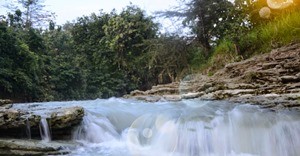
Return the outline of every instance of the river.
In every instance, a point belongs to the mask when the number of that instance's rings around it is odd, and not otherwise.
[[[73,133],[73,140],[79,143],[79,146],[68,155],[72,156],[181,156],[295,156],[300,155],[300,112],[291,110],[286,110],[274,111],[266,109],[262,109],[257,106],[246,104],[236,104],[225,101],[203,101],[198,99],[186,100],[175,102],[162,101],[154,103],[143,102],[135,100],[118,98],[112,98],[110,99],[101,99],[86,101],[54,102],[23,104],[14,105],[15,108],[28,109],[43,114],[44,108],[50,109],[56,107],[81,106],[85,108],[85,116],[81,125],[76,128]]]

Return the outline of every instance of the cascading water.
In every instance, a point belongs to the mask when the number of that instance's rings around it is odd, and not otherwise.
[[[28,116],[26,119],[26,134],[29,140],[30,138],[31,140],[31,132],[30,121],[28,120]]]
[[[79,144],[76,150],[72,150],[71,156],[96,156],[100,155],[113,156],[197,156],[300,156],[300,112],[296,110],[282,110],[274,111],[247,104],[235,104],[224,101],[203,101],[196,99],[177,102],[162,102],[150,103],[134,100],[126,99],[112,98],[105,100],[100,99],[88,101],[54,102],[34,104],[35,113],[46,114],[40,110],[60,107],[81,106],[85,108],[85,116],[83,122],[78,128],[74,130],[73,137]],[[46,118],[42,118],[41,123],[41,133],[45,141],[51,141],[50,132],[47,124]],[[14,106],[22,109],[29,108],[28,104]]]
[[[296,111],[284,111],[276,112],[249,105],[237,105],[224,102],[212,102],[196,100],[188,100],[181,102],[140,103],[135,101],[115,99],[110,99],[110,101],[96,100],[92,107],[86,107],[87,112],[82,125],[74,132],[74,138],[84,144],[70,155],[92,155],[129,156],[133,155],[144,156],[197,156],[201,155],[206,156],[257,156],[293,156],[300,155],[300,113]]]
[[[40,123],[40,128],[39,126],[40,130],[40,133],[41,137],[44,142],[50,142],[51,140],[51,135],[48,123],[46,118],[44,117],[42,117]]]
[[[74,139],[77,140],[81,140],[92,143],[99,143],[114,140],[114,139],[119,137],[119,135],[116,131],[114,127],[107,118],[100,116],[90,114],[92,113],[87,113],[86,117],[84,117],[83,124],[82,126],[77,129],[74,133]]]

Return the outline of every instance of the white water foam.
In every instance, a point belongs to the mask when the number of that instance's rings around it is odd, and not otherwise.
[[[201,101],[196,99],[177,102],[170,102],[162,101],[154,103],[148,103],[139,101],[114,98],[107,100],[101,99],[86,101],[58,102],[41,103],[35,104],[37,106],[27,109],[34,109],[38,112],[44,108],[57,107],[83,106],[85,109],[86,114],[82,123],[74,132],[74,140],[80,142],[80,146],[69,154],[73,156],[97,156],[101,155],[110,156],[196,156],[292,156],[300,156],[300,111],[284,110],[275,112],[267,109],[261,109],[257,106],[254,106],[242,104],[238,105],[222,101]],[[19,104],[14,107],[24,108],[28,107],[28,103],[23,105]],[[46,125],[45,118],[42,123],[41,125]]]
[[[49,126],[46,118],[44,117],[42,117],[40,123],[40,133],[42,140],[42,141],[46,142],[50,142],[51,140],[51,135]]]
[[[74,134],[77,141],[84,142],[84,145],[70,155],[103,155],[116,156],[120,155],[125,156],[199,156],[283,156],[295,156],[300,155],[300,113],[290,111],[275,112],[261,109],[255,106],[247,105],[241,105],[239,106],[227,103],[213,102],[203,102],[195,100],[191,100],[184,103],[172,103],[160,105],[160,103],[152,104],[146,104],[149,110],[143,110],[145,114],[140,114],[138,110],[133,111],[129,117],[130,121],[133,116],[136,116],[135,121],[126,123],[128,128],[119,129],[113,124],[125,124],[123,123],[112,122],[108,119],[114,119],[114,121],[122,121],[126,120],[121,108],[111,107],[113,113],[109,113],[104,116],[100,114],[87,114],[82,125]],[[124,103],[124,107],[132,107]],[[118,117],[118,111],[122,112]],[[155,105],[150,108],[149,105]]]

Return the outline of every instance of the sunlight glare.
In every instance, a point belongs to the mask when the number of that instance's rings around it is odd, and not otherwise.
[[[271,12],[270,8],[266,7],[264,7],[260,9],[259,14],[261,18],[269,18],[271,13]]]
[[[283,9],[289,7],[292,3],[293,5],[293,0],[267,0],[267,2],[268,6],[272,9]]]

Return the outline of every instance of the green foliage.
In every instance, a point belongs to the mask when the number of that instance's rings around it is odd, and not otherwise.
[[[299,42],[300,40],[300,21],[299,19],[300,15],[300,11],[296,10],[288,13],[283,14],[275,19],[263,25],[258,26],[256,27],[250,32],[244,36],[243,36],[239,42],[240,50],[241,54],[246,58],[251,56],[255,54],[269,52],[271,49],[280,47],[281,46],[288,44],[292,42]]]
[[[278,47],[293,42],[300,42],[300,13],[296,6],[290,7],[288,11],[280,11],[272,10],[272,17],[266,20],[258,17],[258,9],[266,4],[261,1],[236,0],[235,3],[226,0],[184,0],[183,10],[167,11],[166,15],[184,17],[184,25],[192,29],[192,36],[181,36],[158,33],[158,25],[153,22],[153,18],[145,15],[144,11],[132,4],[119,13],[114,12],[94,14],[78,18],[74,23],[66,23],[63,27],[56,26],[55,22],[50,21],[48,30],[41,30],[31,27],[32,20],[27,18],[31,15],[38,15],[38,13],[17,10],[6,18],[1,16],[0,27],[0,98],[10,98],[23,101],[68,100],[81,99],[108,98],[114,96],[121,96],[135,89],[145,90],[156,84],[178,81],[186,75],[194,72],[203,71],[209,75],[213,75],[217,70],[225,66],[225,64],[247,58],[254,54],[268,51],[272,48]],[[37,7],[40,1],[32,1]],[[21,1],[25,3],[30,1]]]
[[[208,72],[214,72],[219,69],[223,68],[226,64],[234,62],[241,60],[241,58],[238,54],[238,52],[237,45],[232,42],[228,40],[223,40],[217,45],[219,46],[216,46],[212,55],[210,58],[209,63],[210,65],[208,70],[210,71]]]
[[[145,70],[141,67],[145,66],[144,60],[140,59],[145,53],[146,47],[145,42],[150,39],[156,37],[157,25],[153,22],[151,17],[146,17],[144,12],[136,6],[130,5],[122,11],[119,15],[113,14],[106,24],[103,27],[105,35],[101,42],[105,44],[106,51],[111,51],[110,59],[114,60],[112,63],[117,69],[119,73],[120,73],[127,78],[127,82],[125,82],[125,92],[137,88],[148,81],[147,75],[145,75]],[[116,81],[119,82],[124,84],[124,82]]]
[[[234,62],[243,59],[248,58],[256,54],[268,52],[272,49],[294,42],[299,42],[300,36],[300,22],[299,18],[300,16],[300,12],[296,10],[297,11],[286,12],[269,21],[264,23],[265,24],[258,25],[258,23],[255,23],[256,26],[251,29],[246,28],[238,29],[237,34],[228,33],[224,40],[223,40],[217,45],[213,51],[213,53],[208,62],[203,64],[201,71],[205,73],[212,74],[217,70],[222,68],[228,63]]]
[[[206,68],[207,60],[206,56],[204,55],[205,53],[205,49],[201,48],[201,46],[193,45],[192,44],[190,51],[191,55],[190,56],[190,62],[191,70],[194,72],[198,72],[200,69],[200,71],[204,68]]]
[[[27,44],[17,38],[17,34],[14,33],[11,28],[7,27],[7,25],[1,22],[0,38],[1,42],[0,49],[1,53],[0,58],[1,62],[0,63],[0,90],[1,96],[10,95],[9,98],[19,98],[16,96],[20,95],[24,98],[31,99],[37,99],[38,95],[36,84],[37,77],[36,76],[38,69],[38,56],[33,52],[29,48]]]
[[[147,61],[147,66],[150,71],[156,76],[155,79],[157,79],[158,83],[169,83],[178,80],[184,76],[189,68],[189,66],[191,51],[187,45],[187,41],[183,39],[178,36],[161,36],[160,38],[154,39],[148,42],[148,54],[144,57]]]
[[[208,57],[211,50],[214,45],[225,36],[234,29],[233,27],[237,28],[237,26],[241,26],[241,20],[240,16],[238,16],[242,14],[237,14],[237,10],[234,5],[234,4],[227,0],[182,0],[183,4],[178,10],[172,11],[168,11],[161,13],[165,16],[170,17],[180,17],[184,18],[183,22],[184,26],[188,26],[191,30],[193,36],[195,36],[195,42],[201,46],[206,57]]]
[[[83,17],[78,19],[78,20],[70,30],[72,37],[72,41],[74,45],[74,51],[75,53],[73,57],[76,61],[77,66],[84,70],[87,78],[86,80],[85,97],[88,98],[105,98],[113,96],[120,96],[134,89],[140,88],[148,80],[146,72],[143,70],[145,65],[144,60],[140,59],[144,55],[146,47],[143,42],[155,37],[157,28],[151,17],[146,17],[143,11],[135,6],[128,6],[119,14],[112,12],[109,14],[101,12],[100,15],[93,14],[89,17]]]

